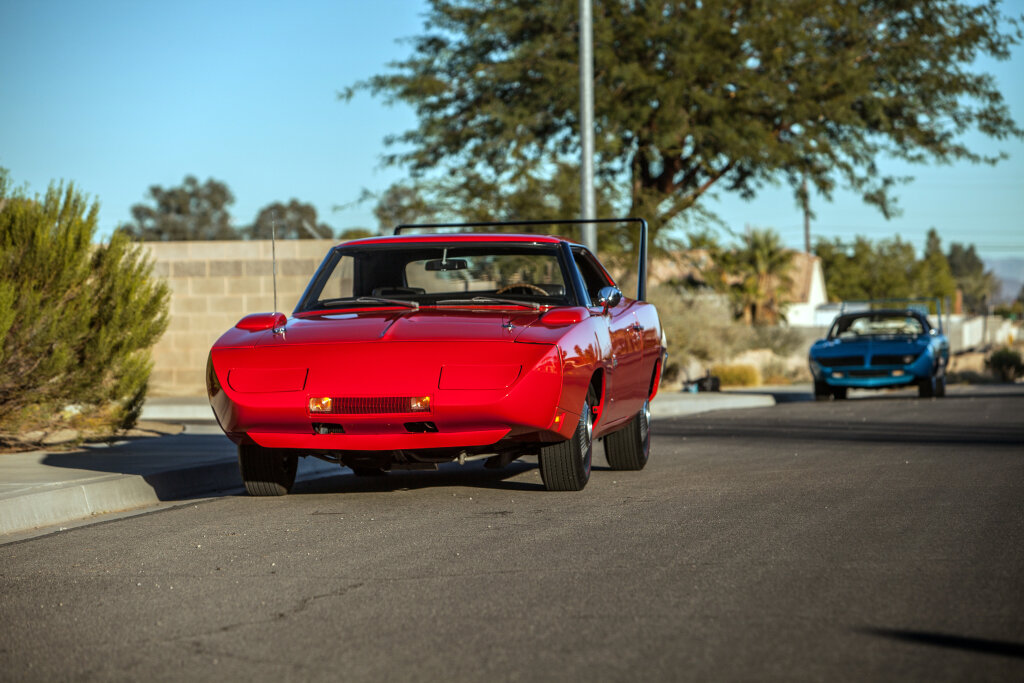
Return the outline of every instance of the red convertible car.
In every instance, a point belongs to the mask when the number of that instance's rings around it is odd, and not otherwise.
[[[643,301],[646,270],[646,225],[640,218],[590,223],[638,223],[641,229],[637,300],[624,296],[599,261],[585,247],[554,236],[505,233],[509,225],[537,225],[533,222],[459,225],[477,232],[443,232],[449,225],[399,226],[395,235],[354,240],[332,248],[310,282],[290,318],[281,313],[248,314],[214,344],[208,360],[207,387],[212,408],[222,429],[238,446],[239,466],[246,488],[251,495],[282,495],[292,488],[299,456],[312,456],[344,465],[363,476],[399,469],[436,469],[439,463],[485,459],[488,467],[501,467],[522,456],[537,456],[547,490],[581,490],[589,480],[593,439],[604,438],[606,458],[612,469],[635,470],[645,467],[649,452],[649,405],[657,390],[666,352],[656,307]]]

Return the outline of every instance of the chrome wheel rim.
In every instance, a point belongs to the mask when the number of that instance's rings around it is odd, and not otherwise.
[[[588,401],[585,401],[583,406],[584,414],[584,429],[581,435],[581,461],[585,473],[590,471],[593,436],[594,416],[593,411]]]
[[[640,432],[641,442],[646,444],[646,443],[649,438],[649,427],[651,414],[650,401],[646,399],[641,412],[642,421],[641,419]]]

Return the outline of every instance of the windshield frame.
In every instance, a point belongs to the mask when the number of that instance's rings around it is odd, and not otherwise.
[[[900,337],[911,337],[916,338],[930,335],[933,328],[925,316],[911,310],[874,310],[872,311],[859,311],[838,316],[831,325],[827,336],[827,340],[854,341],[862,339]],[[921,331],[909,334],[895,331],[888,333],[881,332],[874,334],[855,334],[849,337],[842,336],[856,320],[863,318],[871,318],[873,317],[899,319],[914,318],[922,327]],[[847,323],[841,333],[839,329],[842,323]]]
[[[395,307],[410,302],[415,302],[421,307],[426,306],[443,308],[465,306],[480,308],[481,302],[468,303],[439,303],[446,300],[467,300],[474,296],[484,296],[496,301],[488,306],[507,307],[516,305],[532,309],[579,305],[577,274],[574,264],[567,264],[565,255],[568,251],[564,242],[481,241],[423,242],[402,241],[371,244],[337,245],[330,250],[305,289],[293,313],[309,315],[334,310],[365,307],[372,303],[369,296],[340,297],[333,299],[339,305],[326,308],[321,306],[320,295],[342,257],[347,256],[358,258],[358,254],[371,252],[390,251],[397,254],[436,250],[439,256],[446,249],[452,252],[447,258],[459,258],[458,253],[478,250],[484,253],[495,250],[529,253],[538,252],[555,257],[565,289],[564,295],[552,295],[548,300],[535,296],[524,296],[520,304],[514,294],[497,295],[483,290],[406,295],[388,294]],[[421,259],[417,257],[408,260],[405,265]]]

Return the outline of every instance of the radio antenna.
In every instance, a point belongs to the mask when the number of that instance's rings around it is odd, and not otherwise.
[[[273,291],[274,301],[274,305],[273,309],[276,314],[278,310],[277,300],[276,277],[277,270],[276,263],[276,210],[273,210],[271,218],[272,256]]]

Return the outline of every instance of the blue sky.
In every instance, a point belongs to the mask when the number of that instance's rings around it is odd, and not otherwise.
[[[130,218],[130,206],[145,201],[150,185],[177,186],[187,174],[225,181],[237,199],[231,210],[237,225],[248,224],[267,203],[295,198],[315,205],[322,219],[336,229],[376,226],[371,203],[335,210],[357,199],[363,188],[379,192],[405,175],[401,169],[380,167],[384,137],[414,126],[413,112],[361,94],[347,104],[336,99],[341,88],[384,70],[387,63],[407,56],[411,48],[399,40],[421,33],[426,2],[419,0],[321,0],[305,2],[148,2],[140,0],[0,0],[0,164],[33,192],[43,192],[51,180],[68,180],[99,201],[102,234]],[[876,240],[897,235],[920,248],[929,227],[936,227],[945,242],[974,243],[986,257],[1024,257],[1024,141],[997,141],[969,137],[979,151],[1006,150],[1012,157],[995,168],[965,164],[943,167],[882,167],[917,178],[900,192],[903,215],[889,222],[851,193],[838,193],[830,205],[816,198],[813,234],[847,239],[859,234]],[[746,225],[775,228],[790,247],[803,247],[802,219],[788,189],[768,190],[750,203],[724,194],[710,205],[737,232]],[[997,78],[1018,123],[1024,123],[1024,51],[1019,45],[1011,62],[981,64]],[[1010,14],[1024,14],[1024,0],[1011,0],[1003,5]]]

